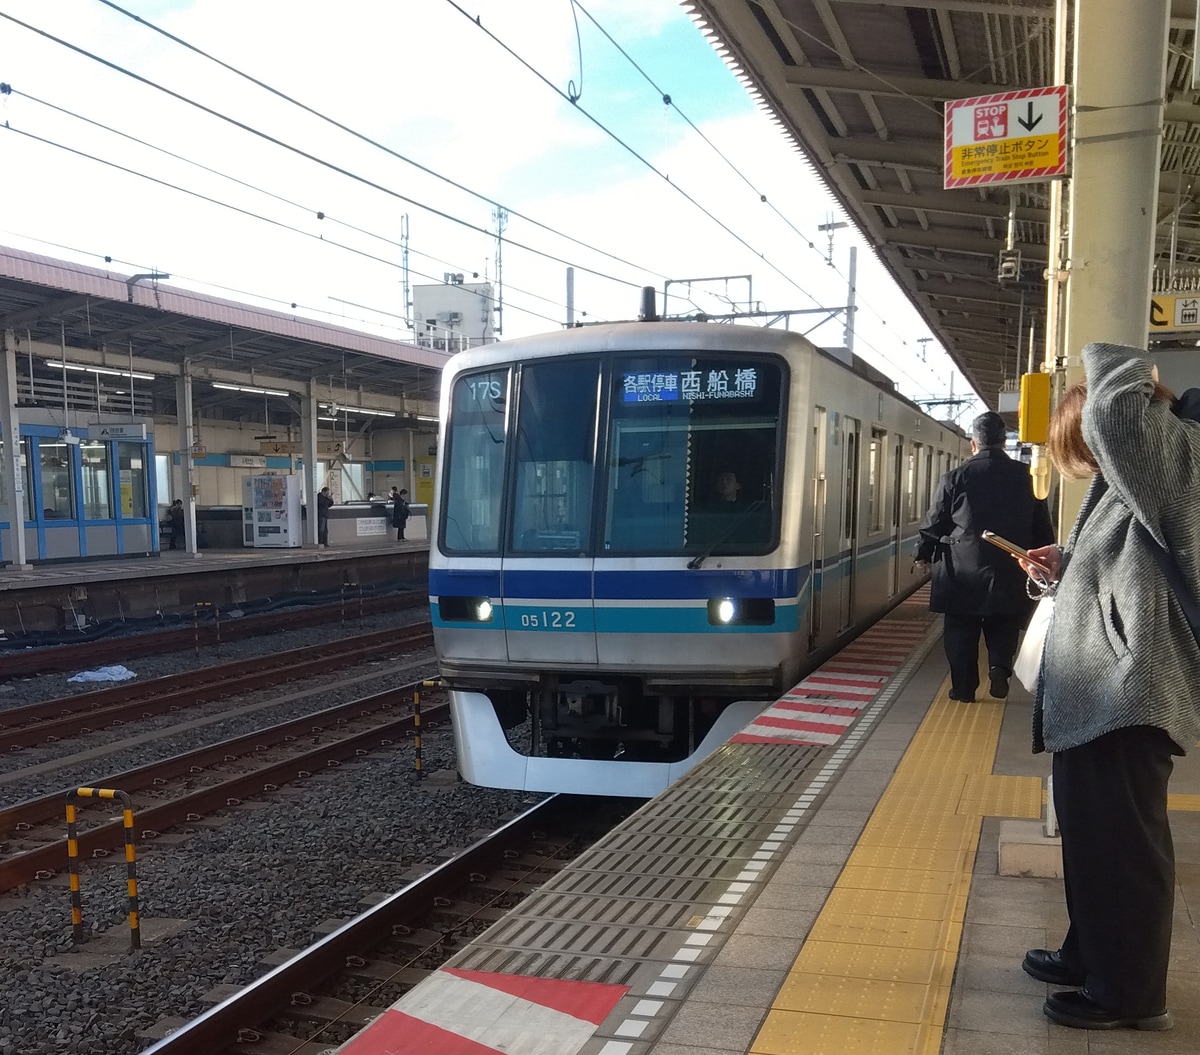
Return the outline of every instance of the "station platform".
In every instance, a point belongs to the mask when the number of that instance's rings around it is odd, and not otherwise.
[[[398,582],[424,584],[428,573],[428,540],[395,540],[367,545],[284,548],[208,548],[191,553],[180,550],[135,556],[42,563],[28,569],[0,565],[0,629],[12,632],[55,631],[74,627],[80,617],[93,624],[115,619],[149,618],[162,613],[188,614],[196,604],[212,604],[224,609],[280,597],[336,593],[348,583],[368,590],[379,584]]]
[[[1031,700],[1015,682],[1008,701],[950,702],[939,618],[929,615],[923,589],[795,688],[750,726],[637,812],[344,1045],[337,1055],[419,1052],[442,1055],[950,1055],[1194,1053],[1200,1047],[1200,749],[1177,761],[1170,802],[1179,876],[1168,1001],[1176,1023],[1171,1032],[1085,1031],[1054,1025],[1041,1012],[1049,987],[1023,974],[1020,960],[1030,947],[1057,948],[1067,926],[1056,843],[1045,838],[1039,821],[1049,757],[1030,753]],[[1000,875],[1002,833],[1006,864],[1025,874]]]

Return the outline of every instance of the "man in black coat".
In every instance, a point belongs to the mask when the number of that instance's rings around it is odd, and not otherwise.
[[[990,696],[1006,698],[1019,634],[1028,620],[1032,606],[1025,589],[1026,575],[1012,556],[981,538],[987,529],[1027,549],[1054,543],[1054,531],[1046,503],[1035,498],[1027,466],[1004,453],[1006,426],[998,413],[986,412],[972,422],[972,457],[943,476],[922,526],[913,561],[921,571],[933,566],[930,611],[945,613],[944,642],[951,675],[950,699],[973,703],[979,680],[978,660],[979,638],[982,630],[988,654]]]

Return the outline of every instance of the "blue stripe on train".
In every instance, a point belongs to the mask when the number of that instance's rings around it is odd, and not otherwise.
[[[707,599],[714,596],[795,598],[808,577],[810,568],[801,569],[725,570],[597,570],[595,577],[595,598],[602,600]],[[498,569],[459,571],[429,569],[429,593],[434,596],[475,596],[531,598],[577,598],[593,596],[591,571],[509,569],[502,572]]]
[[[641,634],[687,634],[792,633],[798,631],[801,609],[795,605],[783,605],[776,608],[776,623],[766,626],[715,626],[708,623],[707,605],[690,607],[604,607],[596,609],[587,606],[527,604],[506,603],[498,606],[491,623],[446,622],[434,611],[432,622],[435,627],[453,627],[457,629],[500,630],[558,633]]]

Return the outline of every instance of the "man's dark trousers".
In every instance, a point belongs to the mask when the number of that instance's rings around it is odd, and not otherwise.
[[[944,617],[944,643],[951,674],[951,693],[959,699],[968,700],[974,699],[979,682],[979,638],[982,631],[988,654],[988,668],[1001,668],[1007,676],[1011,673],[1019,635],[1026,621],[1023,615],[961,615],[947,612]]]

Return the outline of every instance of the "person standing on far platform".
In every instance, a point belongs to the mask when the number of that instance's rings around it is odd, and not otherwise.
[[[410,515],[407,489],[400,489],[398,492],[394,486],[390,497],[393,507],[392,523],[397,530],[397,541],[405,541],[405,527]]]
[[[1174,1024],[1165,1003],[1176,891],[1175,857],[1166,800],[1174,755],[1184,755],[1200,739],[1200,630],[1188,610],[1200,597],[1200,424],[1192,419],[1198,393],[1191,389],[1178,400],[1157,381],[1149,357],[1140,349],[1089,343],[1081,353],[1088,381],[1067,390],[1051,421],[1047,447],[1054,464],[1065,477],[1091,480],[1066,546],[1031,550],[1030,558],[1049,569],[1054,591],[1054,612],[1047,631],[1033,715],[1033,750],[1052,752],[1053,798],[1060,830],[1065,895],[1069,927],[1059,950],[1029,949],[1021,966],[1031,977],[1072,990],[1049,993],[1042,1011],[1058,1023],[1072,1028],[1166,1030]]]
[[[1026,549],[1054,542],[1054,531],[1046,503],[1035,498],[1027,466],[1005,454],[1006,425],[998,413],[988,411],[973,420],[971,436],[972,457],[942,477],[931,506],[920,528],[913,566],[923,572],[932,568],[930,611],[944,613],[944,643],[951,674],[950,700],[973,703],[979,680],[979,638],[982,631],[988,654],[990,696],[1006,699],[1019,636],[1031,615],[1033,603],[1026,594],[1024,574],[1011,556],[982,538],[982,532],[987,529]]]
[[[177,541],[182,543],[184,539],[184,511],[182,499],[176,498],[169,508],[167,514],[170,532],[169,545],[169,550],[175,550]]]
[[[317,497],[317,515],[318,543],[323,546],[328,546],[328,533],[329,511],[334,503],[329,486],[321,489]]]

